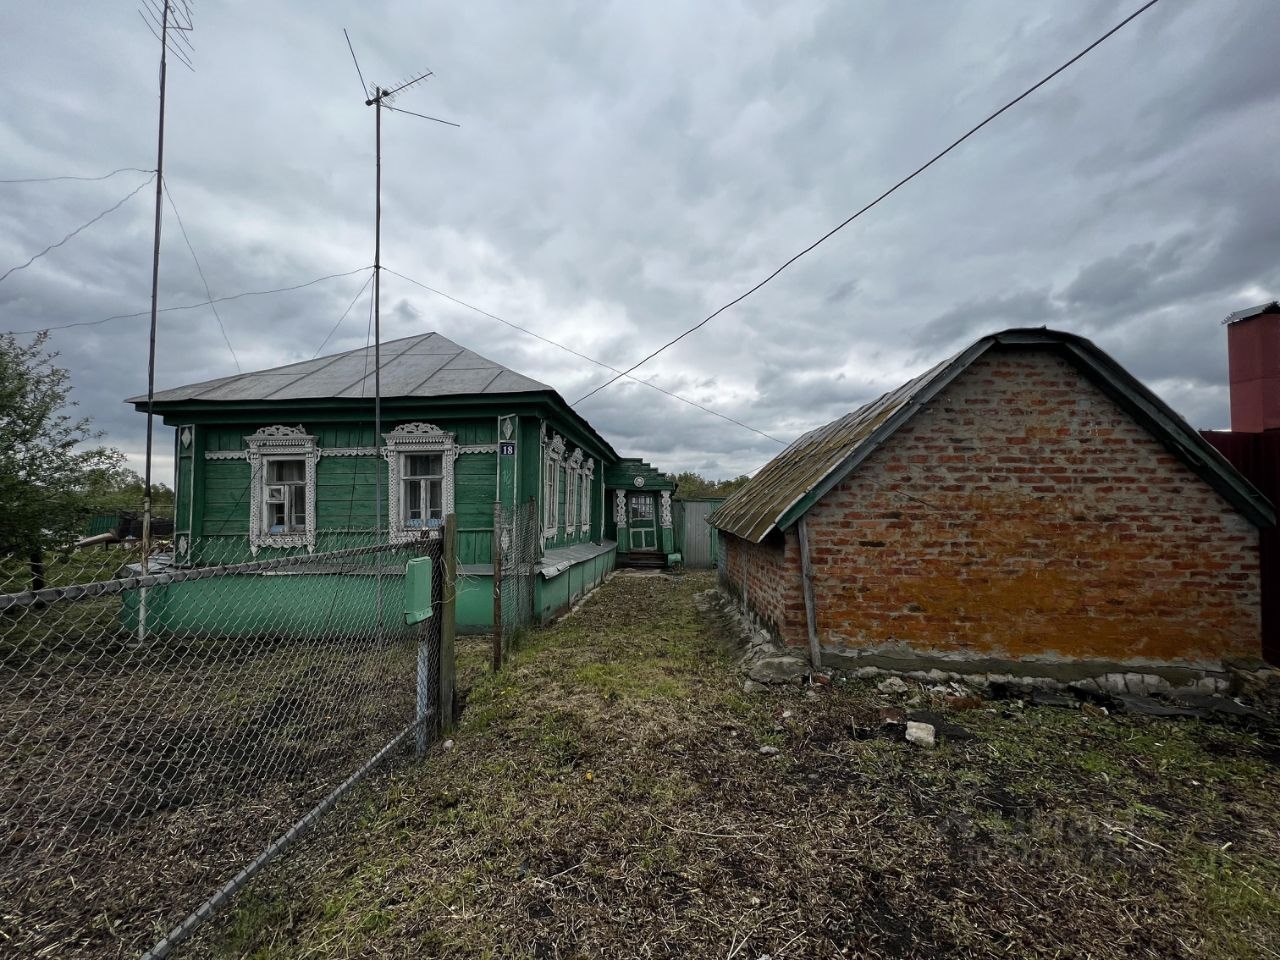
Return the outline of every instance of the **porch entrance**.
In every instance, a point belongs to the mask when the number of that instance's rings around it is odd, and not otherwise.
[[[632,492],[627,495],[628,509],[628,544],[631,552],[657,552],[656,494],[649,492]]]

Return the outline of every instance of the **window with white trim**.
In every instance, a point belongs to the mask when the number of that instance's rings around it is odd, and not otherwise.
[[[561,464],[565,450],[565,443],[558,434],[553,434],[548,438],[545,422],[543,428],[543,452],[542,467],[543,489],[542,537],[544,541],[553,539],[557,536],[560,520],[560,496],[563,489],[561,477]]]
[[[384,436],[385,446],[382,452],[389,467],[388,502],[389,537],[393,543],[411,542],[442,527],[444,519],[454,509],[454,467],[458,449],[453,435],[432,424],[416,422],[400,425]]]
[[[301,547],[314,548],[316,535],[315,501],[316,497],[316,464],[319,453],[315,437],[308,434],[302,426],[272,425],[245,437],[250,474],[249,538],[251,551],[256,554],[262,547]]]

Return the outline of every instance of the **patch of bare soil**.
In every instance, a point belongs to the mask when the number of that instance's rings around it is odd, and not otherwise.
[[[0,957],[136,957],[235,874],[412,719],[414,651],[410,642],[380,645],[240,639],[143,648],[121,640],[118,652],[98,645],[91,656],[61,660],[56,670],[0,671],[0,825]]]
[[[616,576],[570,620],[533,634],[500,675],[478,674],[453,748],[394,771],[363,792],[324,837],[251,889],[192,952],[222,957],[833,957],[1269,957],[1280,955],[1280,773],[1259,733],[1193,720],[1121,716],[966,700],[955,705],[916,686],[895,697],[854,682],[746,696],[730,658],[692,604],[710,577],[690,574],[682,578]],[[885,719],[924,709],[946,721],[935,750],[907,743]]]

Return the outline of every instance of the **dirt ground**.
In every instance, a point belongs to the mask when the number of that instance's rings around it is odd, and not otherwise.
[[[197,955],[223,957],[738,957],[1280,957],[1280,757],[1273,731],[997,702],[937,703],[945,733],[932,751],[884,734],[879,711],[903,704],[863,682],[745,696],[731,657],[692,602],[711,577],[691,574],[680,578],[616,575],[581,611],[551,629],[534,632],[500,675],[485,674],[483,641],[463,646],[463,672],[475,678],[453,748],[396,768],[369,785],[327,825],[322,839],[274,869],[195,945]]]

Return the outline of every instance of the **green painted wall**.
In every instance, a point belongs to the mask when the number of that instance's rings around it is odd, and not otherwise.
[[[586,593],[602,582],[615,565],[615,555],[612,550],[585,562],[577,564],[555,577],[548,579],[537,577],[535,583],[535,612],[540,622],[547,622],[565,611]]]

